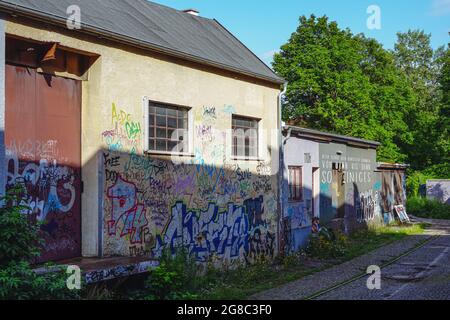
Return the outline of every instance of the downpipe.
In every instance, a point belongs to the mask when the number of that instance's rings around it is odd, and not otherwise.
[[[279,255],[282,251],[281,244],[281,228],[283,213],[283,206],[282,202],[283,196],[283,190],[284,168],[284,145],[283,132],[282,109],[282,97],[287,93],[288,82],[283,83],[283,91],[279,93],[278,100],[278,144],[279,148],[278,157],[279,155],[278,164],[278,220],[277,224],[278,250]]]

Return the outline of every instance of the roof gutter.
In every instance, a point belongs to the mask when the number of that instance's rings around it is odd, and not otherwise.
[[[131,37],[125,36],[100,28],[88,25],[83,23],[81,27],[80,32],[98,37],[143,49],[150,50],[186,60],[241,74],[276,84],[284,84],[284,79],[273,78],[237,68],[185,53],[162,46],[157,45]],[[66,19],[59,16],[48,14],[48,13],[36,10],[32,10],[20,6],[2,2],[0,2],[0,11],[13,15],[20,16],[20,15],[31,19],[49,23],[59,26],[66,26]]]
[[[291,129],[293,133],[296,133],[303,138],[317,140],[326,142],[330,142],[345,143],[351,146],[360,147],[366,147],[377,148],[382,145],[380,142],[374,141],[357,138],[349,136],[345,136],[326,132],[304,128],[292,126],[286,126],[285,129]]]

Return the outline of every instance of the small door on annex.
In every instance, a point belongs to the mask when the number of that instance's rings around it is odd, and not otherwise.
[[[41,230],[42,236],[45,241],[40,256],[36,262],[54,261],[81,256],[81,112],[81,81],[38,73],[36,69],[6,64],[6,110],[5,141],[7,149],[7,187],[9,188],[16,184],[24,185],[26,192],[24,203],[30,208],[31,218],[42,222]]]

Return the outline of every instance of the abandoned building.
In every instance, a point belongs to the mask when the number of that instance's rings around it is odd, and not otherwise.
[[[341,230],[347,233],[371,223],[383,223],[383,213],[393,212],[394,205],[405,205],[406,194],[404,190],[406,166],[394,164],[380,164],[376,162],[376,153],[378,142],[349,137],[308,129],[290,126],[285,126],[283,130],[283,155],[282,224],[282,238],[283,250],[290,252],[295,251],[305,246],[312,231],[312,223],[314,218],[318,218],[321,224]]]
[[[0,87],[0,167],[0,194],[18,184],[26,190],[22,203],[30,208],[27,213],[42,223],[41,231],[45,244],[36,263],[51,261],[83,264],[88,282],[102,281],[117,276],[143,272],[156,264],[160,253],[183,247],[200,263],[212,260],[220,264],[254,260],[257,256],[275,257],[280,251],[294,251],[304,246],[312,232],[314,219],[347,232],[381,218],[383,213],[404,202],[404,167],[376,163],[377,142],[295,127],[281,127],[281,97],[284,80],[280,78],[217,21],[202,17],[194,10],[180,11],[143,0],[103,1],[76,0],[82,22],[75,28],[68,28],[67,13],[73,0],[0,0],[0,78],[5,85]]]
[[[277,176],[280,123],[279,98],[283,81],[217,21],[198,16],[195,11],[183,12],[143,0],[101,1],[77,0],[81,15],[80,28],[72,30],[67,27],[67,10],[74,2],[69,0],[1,0],[0,4],[1,76],[6,82],[0,93],[5,102],[0,109],[3,135],[1,145],[2,184],[7,188],[21,183],[27,190],[24,202],[36,219],[43,222],[42,233],[46,243],[37,262],[56,261],[80,257],[132,257],[155,258],[163,251],[183,246],[200,262],[212,257],[227,264],[237,260],[250,260],[257,255],[274,256],[277,251]]]

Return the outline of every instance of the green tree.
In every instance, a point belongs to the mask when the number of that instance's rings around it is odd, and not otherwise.
[[[441,74],[444,70],[444,65],[446,52],[445,47],[441,47],[434,51],[431,45],[431,34],[426,34],[420,30],[409,30],[407,33],[397,33],[398,39],[393,52],[395,57],[396,65],[406,76],[410,82],[417,98],[415,102],[411,107],[410,113],[406,120],[413,139],[410,143],[401,147],[408,156],[408,160],[414,169],[418,170],[422,170],[434,165],[442,163],[447,142],[448,136],[443,135],[441,118],[442,119],[441,109],[443,108],[443,95],[445,91],[440,84]]]
[[[439,84],[441,93],[441,106],[438,115],[437,130],[440,135],[437,141],[437,147],[441,157],[438,166],[439,168],[443,169],[441,174],[438,175],[443,178],[450,178],[450,106],[450,48],[447,48],[440,58],[441,67],[439,77]]]
[[[414,139],[409,132],[405,118],[417,98],[408,83],[408,78],[396,68],[394,57],[377,42],[362,35],[354,35],[348,30],[341,30],[335,22],[330,22],[326,16],[317,18],[313,15],[308,18],[304,16],[300,17],[300,24],[287,43],[281,47],[280,53],[275,55],[273,66],[275,71],[289,82],[283,112],[284,120],[292,124],[379,141],[383,144],[379,151],[379,159],[386,161],[405,161],[407,156],[401,151],[401,146],[411,144]]]

